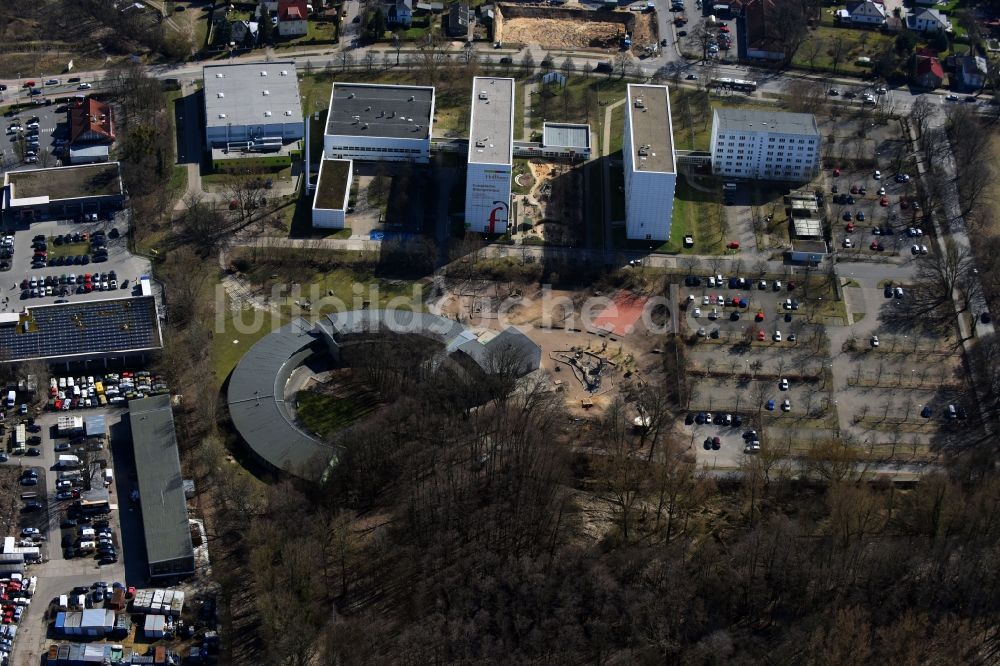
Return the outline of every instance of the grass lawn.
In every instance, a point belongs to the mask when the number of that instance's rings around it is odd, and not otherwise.
[[[650,241],[625,239],[625,227],[615,228],[614,239],[616,247],[630,250],[672,254],[720,254],[724,252],[724,235],[723,212],[718,188],[712,188],[712,193],[704,192],[691,187],[684,178],[678,178],[674,201],[670,240],[651,247]],[[695,238],[694,248],[683,248],[683,237],[689,234]]]
[[[811,31],[809,35],[796,54],[792,64],[797,67],[857,74],[870,74],[870,66],[858,66],[855,61],[860,57],[873,57],[892,44],[895,38],[877,31],[848,28],[841,28],[822,25]],[[833,56],[842,45],[840,61],[835,70]]]
[[[333,22],[309,20],[308,23],[308,34],[290,39],[276,40],[274,46],[276,49],[304,46],[313,43],[334,43],[335,28]]]
[[[611,154],[619,153],[623,150],[624,129],[624,125],[626,109],[624,103],[614,108],[611,113],[609,145],[608,149]]]
[[[214,331],[212,358],[213,358],[215,382],[220,386],[245,353],[259,340],[285,322],[273,322],[270,316],[265,318],[266,325],[254,328],[248,325],[254,320],[254,312],[248,309],[244,319],[246,325],[242,328],[249,329],[250,333],[244,333],[237,329],[236,316],[229,307],[230,303],[227,297],[227,307],[224,315],[216,314],[216,324],[223,324],[222,329]]]
[[[53,258],[61,256],[72,256],[88,254],[90,251],[90,247],[89,243],[79,243],[56,245],[55,243],[49,242],[48,247],[49,258]]]
[[[372,411],[376,405],[377,399],[373,394],[364,392],[343,397],[306,390],[298,392],[295,397],[296,403],[296,414],[299,421],[309,429],[324,437],[330,436]]]

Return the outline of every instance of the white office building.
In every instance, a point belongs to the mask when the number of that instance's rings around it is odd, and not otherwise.
[[[234,147],[246,150],[250,142],[255,142],[257,149],[265,145],[271,149],[304,138],[304,123],[295,64],[291,60],[242,64],[205,66],[203,70],[206,132],[206,145],[208,149]]]
[[[506,232],[510,219],[510,201],[513,149],[514,103],[515,86],[512,78],[476,77],[473,80],[468,157],[465,213],[465,227],[471,231],[502,234]]]
[[[714,111],[710,150],[712,157],[713,173],[724,177],[799,182],[809,181],[819,173],[821,154],[821,136],[814,116],[810,114],[778,112],[729,108],[719,108]]]
[[[626,229],[628,239],[665,241],[669,240],[676,183],[676,164],[672,136],[672,125],[668,90],[666,86],[629,84],[628,89],[628,101],[624,129],[623,152],[626,210]]]
[[[350,159],[366,161],[412,161],[416,163],[429,163],[430,143],[434,112],[435,92],[433,87],[350,83],[335,82],[332,87],[328,117],[324,140],[324,157],[328,159]]]

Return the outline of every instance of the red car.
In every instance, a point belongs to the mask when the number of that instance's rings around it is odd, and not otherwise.
[[[758,341],[765,341],[766,337],[765,332],[761,329],[758,333],[757,337]]]
[[[34,80],[27,80],[23,85],[24,88],[31,88],[35,87],[36,83]]]
[[[857,185],[853,185],[850,190],[851,194],[859,194],[859,188]]]
[[[871,246],[870,244],[870,249],[874,251],[882,251],[884,248],[880,242],[876,241],[872,241]]]
[[[759,322],[763,321],[765,317],[764,312],[760,311],[758,311],[755,315],[755,322]]]
[[[720,27],[719,28],[719,32],[722,33],[728,33],[730,32],[730,28],[728,26],[724,25]]]
[[[741,244],[737,241],[730,241],[727,245],[728,250],[729,249],[739,249]]]
[[[838,177],[841,175],[841,172],[839,168],[835,168],[833,171],[833,176]]]
[[[886,207],[889,205],[889,201],[887,197],[884,196],[880,198],[880,206]]]
[[[848,223],[846,226],[846,231],[850,233],[855,231],[855,225],[852,221],[852,223]]]
[[[734,297],[731,302],[732,307],[738,307],[740,303],[740,298],[738,297]]]

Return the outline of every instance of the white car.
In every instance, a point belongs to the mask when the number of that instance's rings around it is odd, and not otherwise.
[[[717,308],[712,308],[714,309],[710,312],[708,314],[709,319],[714,320],[718,318],[719,314]]]
[[[80,83],[77,89],[80,90],[88,90],[92,88],[92,85],[86,82],[81,82],[83,83]]]
[[[880,170],[875,170],[873,174],[873,178],[876,180],[880,180],[882,176]]]
[[[773,337],[774,341],[779,342],[782,340],[782,335],[780,330],[777,331],[776,330]]]
[[[880,196],[884,196],[886,193],[886,191],[884,187],[880,187],[878,191],[878,195]]]
[[[710,305],[710,298],[708,295],[704,295],[702,301],[702,305],[706,306]]]
[[[920,254],[920,246],[916,244],[915,244],[911,246],[911,254],[916,255]]]
[[[725,305],[725,297],[721,294],[717,296],[717,304],[720,305]]]
[[[26,527],[21,530],[21,535],[27,537],[37,536],[40,535],[40,531],[38,528],[30,527]]]
[[[787,379],[786,378],[782,378],[779,383],[779,389],[783,391],[785,391],[789,389],[789,383]]]
[[[783,305],[784,309],[787,310],[791,310],[792,308],[792,302],[790,298],[789,298],[787,299],[786,299]]]
[[[773,287],[775,291],[780,291],[782,287],[782,284],[780,280],[776,280],[774,283],[774,287]]]
[[[701,316],[701,312],[700,308],[695,308],[693,312],[693,317],[698,318]]]
[[[880,345],[879,339],[877,335],[873,335],[871,338],[871,343],[872,347],[876,348]]]
[[[852,239],[848,238],[845,238],[843,242],[843,247],[846,248],[852,248],[853,244]]]
[[[920,254],[924,254],[924,255],[928,254],[928,249],[926,245],[920,245]]]
[[[785,399],[782,404],[782,411],[788,412],[791,408],[790,400],[789,399]]]

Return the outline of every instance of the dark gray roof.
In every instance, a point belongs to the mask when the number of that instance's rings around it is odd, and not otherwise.
[[[554,123],[543,123],[543,146],[571,148],[590,148],[590,126],[586,124]]]
[[[430,137],[434,104],[434,87],[348,83],[335,82],[332,88],[326,134],[338,136],[363,136],[416,139],[426,139]]]
[[[230,378],[227,400],[233,423],[249,447],[261,458],[277,469],[301,475],[308,468],[320,473],[324,470],[315,465],[317,459],[335,460],[338,454],[337,448],[300,429],[291,417],[285,403],[284,389],[291,373],[312,355],[327,348],[327,341],[334,341],[340,337],[382,331],[418,335],[440,342],[448,355],[460,351],[473,360],[485,372],[489,372],[491,353],[508,345],[522,352],[525,360],[522,375],[540,367],[541,349],[522,333],[510,327],[484,345],[479,342],[475,333],[455,321],[442,316],[406,310],[387,310],[375,309],[334,313],[323,318],[314,326],[300,318],[261,339],[242,358]]]
[[[319,456],[329,459],[336,457],[336,450],[318,438],[300,429],[290,417],[284,401],[284,388],[290,373],[317,349],[318,336],[311,333],[312,327],[305,319],[298,319],[259,340],[244,356],[230,376],[227,400],[233,423],[252,451],[277,469],[289,472],[302,470]]]
[[[31,359],[70,359],[79,356],[159,349],[161,345],[160,330],[153,296],[109,300],[77,302],[29,307],[20,315],[17,322],[4,320],[0,327],[0,348],[5,362]]]
[[[819,136],[819,132],[814,115],[810,114],[722,107],[715,109],[715,115],[718,122],[718,129],[725,132],[742,131],[767,132],[782,134],[789,134],[813,136]]]
[[[170,396],[165,394],[129,402],[129,416],[148,561],[152,564],[190,558],[193,567],[193,550],[172,413]]]

